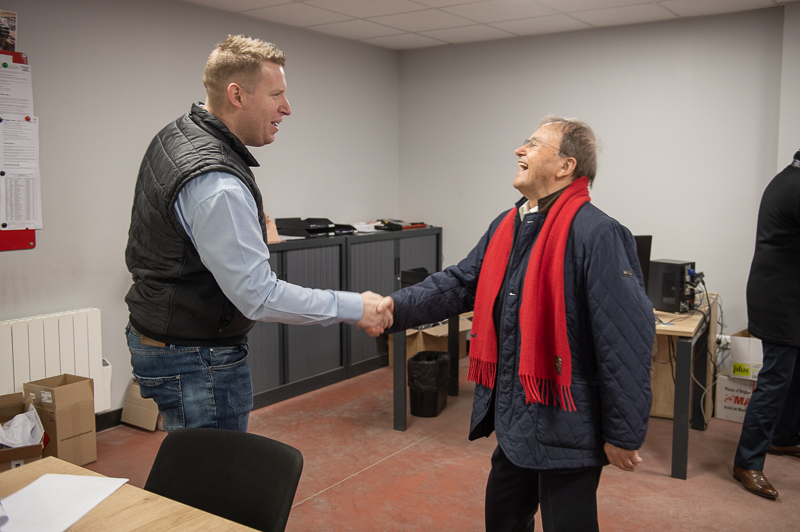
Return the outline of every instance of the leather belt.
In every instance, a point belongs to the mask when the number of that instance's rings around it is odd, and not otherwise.
[[[138,331],[131,325],[131,330],[140,335],[140,344],[149,346],[158,347],[165,347],[168,345],[163,342],[158,341],[150,338],[142,334]]]

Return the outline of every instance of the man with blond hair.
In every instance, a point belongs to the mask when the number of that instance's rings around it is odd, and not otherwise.
[[[649,370],[655,323],[651,304],[646,296],[632,233],[590,203],[589,186],[594,180],[597,164],[595,135],[584,122],[546,115],[533,135],[514,151],[519,165],[512,185],[524,196],[509,210],[497,217],[473,250],[460,263],[387,297],[379,306],[394,310],[394,331],[474,310],[470,347],[468,379],[476,383],[469,440],[496,434],[497,442],[486,487],[485,524],[487,531],[533,531],[535,514],[540,507],[544,532],[589,532],[599,530],[596,493],[603,466],[609,463],[625,471],[633,471],[641,461],[638,451],[645,437],[651,400]]]
[[[247,335],[256,320],[296,324],[330,324],[342,322],[383,330],[390,318],[377,313],[378,295],[303,288],[278,279],[268,264],[267,232],[262,197],[250,167],[259,165],[246,146],[258,147],[273,143],[282,120],[292,112],[286,96],[285,55],[274,44],[240,35],[229,37],[212,51],[205,67],[206,102],[195,102],[188,113],[169,124],[156,135],[144,155],[136,185],[125,261],[134,280],[126,297],[131,319],[126,331],[132,367],[143,397],[152,397],[158,405],[167,431],[185,427],[213,427],[246,431],[252,403],[252,387],[247,358]]]

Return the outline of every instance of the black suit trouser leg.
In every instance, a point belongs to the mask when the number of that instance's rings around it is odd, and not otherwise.
[[[511,463],[498,445],[492,456],[492,466],[487,484],[485,506],[486,532],[529,532],[534,530],[534,516],[540,506],[544,532],[592,532],[598,530],[596,493],[603,467],[593,467],[552,471],[538,471],[519,467]]]
[[[733,465],[746,469],[763,470],[766,454],[770,444],[789,446],[800,444],[800,404],[800,348],[762,342],[763,354],[763,366],[758,375],[756,388],[753,392],[745,414],[741,434]]]

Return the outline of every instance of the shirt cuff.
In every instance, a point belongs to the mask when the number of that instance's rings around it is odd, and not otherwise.
[[[359,293],[351,292],[337,291],[337,316],[344,322],[355,324],[361,320],[363,315],[363,301]]]

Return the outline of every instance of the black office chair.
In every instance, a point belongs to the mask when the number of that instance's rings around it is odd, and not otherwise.
[[[303,467],[303,458],[301,452],[288,445],[256,434],[209,428],[185,428],[168,433],[162,443],[143,489],[262,531],[284,531],[287,522]]]

